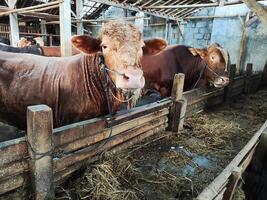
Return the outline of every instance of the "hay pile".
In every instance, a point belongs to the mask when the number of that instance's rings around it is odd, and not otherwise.
[[[242,148],[267,118],[267,90],[261,90],[256,94],[245,96],[241,96],[229,105],[224,105],[212,110],[206,111],[186,118],[184,130],[180,133],[176,134],[166,132],[148,139],[141,144],[135,146],[128,150],[115,155],[109,154],[104,155],[99,162],[94,165],[88,167],[83,177],[73,180],[64,186],[60,186],[57,190],[57,199],[82,199],[105,200],[126,200],[147,199],[151,200],[164,199],[192,199],[198,195],[226,166]],[[245,199],[241,189],[234,199]],[[156,140],[157,136],[165,139]]]

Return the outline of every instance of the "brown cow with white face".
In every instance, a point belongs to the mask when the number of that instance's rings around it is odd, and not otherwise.
[[[73,45],[83,53],[74,56],[62,58],[50,57],[44,57],[35,55],[4,52],[0,52],[0,110],[1,118],[10,123],[18,127],[25,129],[26,125],[26,110],[28,105],[45,104],[53,108],[54,126],[56,127],[70,123],[106,114],[108,113],[106,96],[104,90],[105,80],[103,69],[100,69],[99,62],[100,56],[103,54],[105,66],[114,72],[108,72],[110,78],[109,82],[109,100],[114,111],[118,110],[124,99],[124,93],[140,91],[145,82],[141,65],[141,60],[142,54],[151,54],[159,52],[167,45],[165,40],[156,39],[144,42],[141,34],[136,27],[129,23],[112,21],[106,24],[101,30],[98,38],[94,38],[89,36],[73,36],[72,41]]]

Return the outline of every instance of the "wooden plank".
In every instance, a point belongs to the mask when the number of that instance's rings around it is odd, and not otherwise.
[[[242,161],[257,144],[259,140],[259,138],[263,132],[267,127],[267,119],[266,121],[262,126],[255,134],[251,139],[229,164],[222,172],[220,175],[215,178],[213,182],[208,185],[201,193],[197,198],[197,200],[203,200],[214,199],[217,195],[221,189],[223,184],[227,181],[233,170],[236,166],[239,166]]]
[[[181,73],[177,74],[175,74],[173,84],[171,96],[173,101],[178,101],[182,99],[183,91],[184,87],[184,83],[185,75]]]
[[[106,117],[102,118],[96,118],[72,124],[54,129],[53,134],[53,141],[55,145],[56,146],[63,145],[78,139],[96,134],[97,133],[104,130],[107,126],[108,128]],[[172,102],[170,98],[166,98],[157,102],[138,107],[129,110],[116,112],[118,113],[113,116],[113,123],[112,123],[114,126],[128,121],[135,118],[146,115],[148,114],[168,107],[171,106]]]
[[[101,132],[73,141],[65,145],[57,147],[56,151],[67,153],[74,151],[101,141],[119,134],[128,130],[130,130],[134,128],[141,127],[146,123],[154,119],[167,115],[169,111],[166,107],[165,109],[158,111],[156,111],[147,115],[128,121],[112,127],[112,134],[110,128],[108,128]]]
[[[151,136],[156,134],[157,133],[164,131],[168,125],[166,123],[162,125],[141,134],[128,141],[116,146],[109,151],[113,153],[119,152],[132,146],[137,143],[139,143],[145,139]]]
[[[9,179],[1,181],[0,184],[0,195],[8,192],[18,188],[21,187],[26,184],[28,180],[27,178],[27,174],[20,174],[18,175],[13,177]]]
[[[53,170],[52,153],[53,149],[52,138],[53,118],[52,109],[45,105],[39,105],[35,106],[29,106],[27,109],[27,135],[30,158],[30,167],[31,183],[32,194],[35,199],[53,199],[55,195],[54,193],[53,176]]]
[[[237,186],[238,182],[241,178],[242,172],[241,174],[241,169],[238,167],[233,170],[231,176],[230,174],[228,185],[227,183],[226,189],[223,196],[222,200],[232,200],[233,196],[235,192],[235,190]]]
[[[257,15],[260,19],[265,25],[266,27],[267,25],[267,11],[264,7],[264,6],[260,4],[255,0],[242,0],[248,7],[251,10],[257,14]]]
[[[231,96],[231,91],[232,85],[234,81],[236,73],[236,66],[235,64],[231,64],[230,66],[229,73],[229,82],[228,87],[227,85],[224,89],[224,99],[225,101],[229,101]]]
[[[28,157],[28,151],[26,142],[25,137],[23,137],[21,138],[15,139],[3,142],[0,143],[0,166],[2,166],[8,163],[15,161],[21,160]]]
[[[21,160],[23,161],[14,162],[4,166],[0,167],[0,181],[7,178],[15,175],[24,173],[28,171],[29,171],[29,169],[28,160]]]
[[[182,100],[183,95],[184,83],[185,75],[181,73],[177,74],[175,74],[173,84],[172,90],[171,97],[174,102],[174,103],[170,109],[170,112],[169,119],[170,117],[168,129],[169,130],[173,132],[177,132],[183,128],[184,118],[184,117],[186,110],[187,101],[183,99]]]
[[[156,127],[133,138],[114,147],[109,150],[110,152],[114,153],[119,152],[132,146],[137,143],[153,135],[162,131],[164,131],[167,126],[167,124],[163,124],[163,125]],[[55,173],[55,181],[56,185],[57,185],[61,183],[68,178],[75,172],[84,166],[85,166],[98,160],[99,159],[99,155],[96,155],[89,160],[85,162],[80,162],[68,167],[62,171]]]
[[[190,106],[191,105],[196,104],[200,102],[203,102],[213,97],[219,96],[223,94],[224,92],[224,88],[219,88],[221,89],[217,89],[213,91],[205,93],[203,93],[196,98],[196,99],[192,101],[193,100],[189,101],[187,99],[188,103],[186,103]]]
[[[173,132],[177,132],[183,129],[184,118],[185,118],[186,113],[187,103],[186,99],[181,99],[180,101],[174,102],[174,106],[171,109],[171,111],[169,117],[170,120],[168,130],[172,131]]]
[[[71,35],[71,4],[70,0],[64,0],[64,1],[60,3],[59,9],[60,21],[60,42],[61,56],[71,56],[72,54]]]
[[[267,58],[266,61],[263,71],[262,78],[262,85],[265,86],[267,85]]]
[[[138,12],[142,11],[143,12],[147,14],[148,14],[159,17],[167,19],[178,20],[178,18],[173,17],[169,15],[159,13],[159,12],[154,11],[150,9],[142,9],[145,7],[138,7],[122,4],[124,3],[119,3],[118,1],[102,0],[94,0],[94,2],[95,2],[108,5],[118,7],[124,9],[126,9]]]
[[[83,149],[71,154],[67,155],[60,159],[56,159],[54,163],[55,168],[55,172],[60,171],[73,164],[93,157],[94,156],[100,153],[126,141],[140,134],[149,130],[153,130],[154,128],[163,124],[167,122],[168,119],[166,115],[162,117],[157,119],[152,120],[142,127],[138,127],[135,129],[129,130],[125,132],[103,141],[99,143],[95,144]]]

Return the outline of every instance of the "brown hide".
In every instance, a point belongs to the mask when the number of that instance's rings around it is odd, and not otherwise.
[[[51,58],[27,54],[8,53],[0,51],[0,111],[3,119],[8,122],[22,129],[26,129],[26,110],[28,105],[42,104],[46,104],[53,109],[54,127],[102,115],[107,113],[106,103],[103,85],[103,76],[98,65],[98,54],[90,55],[79,54],[75,56],[63,58]],[[113,106],[115,112],[119,107],[121,103],[117,102]],[[116,95],[120,97],[121,94]]]
[[[180,73],[185,73],[185,79],[184,90],[189,90],[193,88],[199,77],[200,71],[205,64],[204,60],[200,56],[194,55],[189,51],[188,46],[180,45],[172,45],[174,46],[169,46],[161,52],[155,55],[144,55],[142,59],[142,69],[143,69],[146,82],[146,89],[153,89],[159,91],[162,97],[170,96],[174,77],[175,74]],[[204,87],[208,85],[208,82],[205,76],[205,79],[201,79],[197,85],[197,87]]]
[[[44,46],[40,47],[42,51],[42,55],[44,56],[51,57],[61,57],[61,55],[60,46],[53,46],[49,47],[47,46]],[[72,55],[76,55],[80,53],[81,52],[76,49],[77,48],[72,48]]]
[[[167,97],[165,96],[170,96],[173,82],[174,75],[177,73],[185,73],[185,84],[184,86],[185,90],[191,89],[198,78],[198,73],[201,63],[201,57],[196,57],[191,54],[186,46],[178,45],[180,46],[170,46],[165,49],[161,53],[154,55],[143,56],[142,61],[142,65],[146,82],[146,88],[154,89],[160,92],[162,96]]]

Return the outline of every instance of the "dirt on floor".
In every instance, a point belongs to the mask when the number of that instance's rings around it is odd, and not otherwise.
[[[115,154],[106,154],[102,156],[101,160],[87,168],[83,176],[58,187],[56,191],[57,199],[81,199],[104,200],[126,200],[144,199],[151,200],[192,199],[198,195],[226,166],[236,155],[250,139],[253,135],[267,119],[267,89],[247,96],[241,95],[236,98],[231,102],[186,118],[183,131],[178,134],[168,132],[164,132],[153,137],[123,152]],[[235,195],[235,199],[245,199],[244,193],[239,189],[237,194]]]

